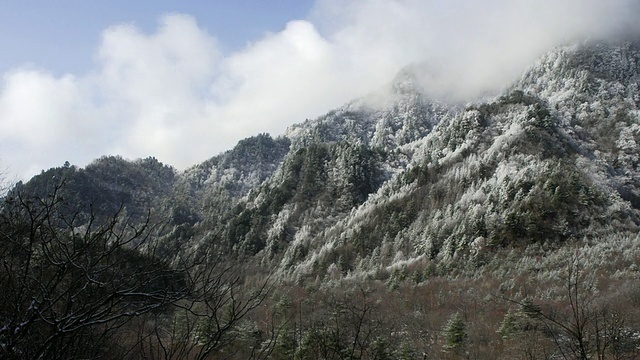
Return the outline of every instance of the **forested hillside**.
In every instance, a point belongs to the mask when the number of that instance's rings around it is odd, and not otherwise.
[[[0,356],[18,358],[311,359],[634,359],[640,357],[640,146],[640,41],[588,41],[551,50],[499,95],[460,106],[429,99],[418,78],[417,64],[402,70],[389,86],[315,119],[296,124],[276,139],[265,133],[241,141],[232,149],[181,172],[152,158],[130,161],[117,157],[104,157],[81,169],[67,163],[14,186],[5,197],[0,224],[2,235],[0,286],[6,290],[0,299]],[[97,338],[96,346],[82,349],[79,340]]]

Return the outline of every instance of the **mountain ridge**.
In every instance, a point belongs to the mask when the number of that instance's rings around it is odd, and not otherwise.
[[[256,256],[284,277],[298,280],[338,272],[344,275],[356,272],[368,273],[403,262],[455,267],[455,259],[466,259],[472,264],[487,263],[486,256],[501,248],[539,243],[551,248],[582,239],[637,232],[640,224],[640,153],[637,144],[640,139],[640,42],[586,42],[554,49],[539,60],[499,96],[460,108],[428,99],[410,68],[403,69],[385,90],[351,102],[320,117],[290,126],[284,135],[274,138],[265,133],[240,141],[236,147],[177,174],[171,180],[171,190],[158,195],[156,208],[169,213],[172,226],[188,228],[187,232],[171,232],[164,241],[183,251],[207,245],[234,256]]]

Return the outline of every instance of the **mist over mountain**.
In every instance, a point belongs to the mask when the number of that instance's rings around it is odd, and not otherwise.
[[[476,279],[480,285],[495,281],[496,291],[524,298],[530,282],[551,283],[563,258],[574,254],[588,270],[608,275],[603,279],[635,279],[638,273],[640,217],[640,46],[639,40],[591,40],[554,48],[529,67],[523,75],[498,96],[462,105],[434,100],[424,85],[424,64],[407,66],[385,87],[318,117],[290,126],[283,136],[260,134],[240,141],[235,147],[181,172],[150,158],[130,162],[117,157],[104,157],[81,169],[69,165],[49,170],[10,190],[8,198],[25,192],[45,197],[54,185],[64,183],[59,191],[74,202],[89,202],[105,213],[124,206],[133,222],[142,220],[147,211],[167,225],[157,240],[159,251],[177,256],[205,251],[249,263],[260,263],[280,284],[315,284],[319,289],[344,284],[385,284],[395,290],[404,286],[439,287],[438,279]],[[637,331],[639,322],[633,322],[625,331]],[[512,279],[518,275],[528,279],[519,285]]]
[[[83,38],[90,42],[75,55],[59,50],[70,45],[67,38],[77,38],[72,34],[52,40],[62,42],[55,46],[33,47],[45,51],[57,51],[63,58],[44,56],[34,63],[10,63],[25,56],[21,37],[7,37],[17,45],[16,51],[7,50],[0,91],[0,164],[10,178],[27,179],[66,160],[82,168],[103,154],[117,154],[130,159],[143,158],[151,155],[181,171],[231,147],[241,139],[266,132],[279,137],[291,124],[317,117],[371,91],[380,89],[403,67],[413,63],[422,67],[417,79],[431,99],[459,104],[499,94],[536,59],[554,46],[586,39],[607,39],[626,34],[638,34],[638,0],[484,0],[428,1],[418,0],[310,0],[294,8],[315,5],[307,17],[283,20],[267,33],[252,32],[252,38],[232,49],[225,45],[226,33],[216,34],[217,25],[208,26],[217,17],[209,13],[185,14],[168,4],[154,4],[157,13],[146,13],[142,22],[100,16],[95,6],[90,13],[97,18]],[[48,30],[44,22],[35,21],[33,26],[25,26],[25,35],[58,35]],[[69,8],[57,7],[71,19],[77,15]],[[68,67],[49,68],[49,60]],[[241,22],[228,20],[229,24],[242,27]],[[8,21],[3,26],[24,26]],[[123,16],[130,11],[115,7]],[[198,5],[212,9],[220,4]],[[74,140],[63,142],[57,140],[65,136]],[[81,69],[72,65],[85,62]]]
[[[187,239],[171,239],[185,250],[209,242],[220,245],[220,251],[268,259],[279,272],[301,275],[338,264],[344,274],[353,272],[360,263],[391,266],[399,260],[416,261],[426,257],[434,261],[455,258],[475,259],[481,249],[540,243],[558,247],[568,241],[576,241],[612,233],[636,231],[640,220],[639,148],[635,145],[639,135],[639,41],[587,41],[554,49],[529,68],[509,89],[495,98],[461,107],[432,100],[422,84],[424,67],[416,65],[403,69],[387,87],[351,102],[320,117],[290,126],[284,135],[275,139],[265,133],[240,141],[236,147],[180,173],[164,165],[166,175],[133,176],[153,161],[143,160],[131,163],[117,158],[102,158],[84,169],[52,169],[17,187],[45,192],[41,184],[54,177],[70,179],[66,185],[73,196],[104,202],[99,193],[139,212],[146,206],[173,212],[174,225],[189,224],[195,234]]]

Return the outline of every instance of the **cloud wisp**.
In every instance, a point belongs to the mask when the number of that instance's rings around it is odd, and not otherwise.
[[[495,92],[515,79],[535,58],[555,45],[586,37],[601,37],[633,27],[632,14],[637,14],[639,0],[490,0],[481,2],[470,0],[434,1],[412,0],[319,0],[308,20],[292,20],[279,32],[266,34],[235,53],[222,53],[218,38],[204,30],[191,15],[169,14],[161,18],[155,31],[150,35],[131,25],[115,25],[104,30],[97,52],[94,71],[88,74],[53,75],[45,69],[19,67],[2,75],[0,94],[0,161],[20,178],[27,178],[48,167],[61,165],[65,160],[81,166],[104,154],[119,154],[129,158],[153,156],[180,169],[193,165],[231,147],[242,138],[262,132],[281,134],[287,126],[319,115],[354,98],[383,87],[404,65],[420,63],[423,69],[422,78],[425,89],[434,97],[454,101],[464,101]]]

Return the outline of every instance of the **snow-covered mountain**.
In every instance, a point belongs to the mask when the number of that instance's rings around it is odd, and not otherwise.
[[[498,97],[458,108],[427,98],[411,66],[402,70],[387,88],[351,102],[316,119],[291,126],[284,135],[275,139],[265,134],[243,140],[234,148],[171,178],[171,193],[157,193],[156,207],[166,213],[176,231],[169,232],[163,241],[182,252],[209,246],[229,255],[254,257],[277,271],[283,279],[327,276],[389,276],[397,267],[410,265],[421,268],[462,269],[486,264],[497,249],[525,248],[533,244],[551,250],[569,243],[606,242],[610,237],[629,237],[637,232],[640,221],[640,108],[640,41],[630,42],[587,42],[556,48],[539,60]]]
[[[389,178],[364,203],[354,207],[350,213],[329,226],[297,233],[288,254],[307,253],[303,260],[285,255],[283,271],[296,275],[312,273],[319,267],[327,270],[334,265],[345,274],[356,271],[373,272],[381,266],[430,261],[447,266],[460,264],[452,259],[467,259],[463,264],[481,265],[495,249],[507,246],[525,247],[532,243],[539,243],[546,247],[556,248],[567,242],[607,241],[605,237],[620,233],[631,235],[637,232],[640,221],[638,190],[638,123],[639,43],[586,43],[555,49],[528,70],[525,75],[503,94],[492,100],[472,105],[454,115],[439,118],[431,132],[409,144],[398,144],[397,149],[408,149],[408,165],[398,176]]]

